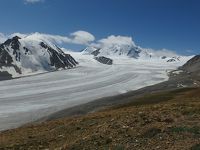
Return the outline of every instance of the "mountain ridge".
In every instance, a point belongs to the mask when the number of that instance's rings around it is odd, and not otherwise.
[[[101,47],[89,46],[82,50],[82,53],[85,54],[94,55],[95,57],[98,56],[102,56],[110,58],[115,57],[127,57],[131,58],[145,60],[143,59],[150,60],[163,60],[167,62],[177,62],[181,61],[182,58],[187,56],[183,56],[175,54],[173,56],[169,56],[158,54],[157,55],[156,51],[152,52],[153,50],[142,48],[140,46],[130,45],[124,45],[126,44],[120,45],[120,44],[118,45],[117,44],[110,46],[106,47],[106,46]]]
[[[78,63],[71,55],[67,54],[64,53],[59,47],[50,45],[41,40],[39,41],[34,40],[30,40],[25,37],[26,38],[21,38],[17,36],[14,37],[5,41],[4,43],[0,44],[0,71],[3,72],[7,72],[13,76],[14,77],[22,76],[25,75],[38,72],[54,71],[55,70],[72,68],[76,66]]]

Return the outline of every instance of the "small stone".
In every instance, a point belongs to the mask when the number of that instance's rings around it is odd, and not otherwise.
[[[157,146],[156,149],[160,149],[160,146]]]
[[[62,138],[64,137],[64,135],[60,135],[57,137]]]

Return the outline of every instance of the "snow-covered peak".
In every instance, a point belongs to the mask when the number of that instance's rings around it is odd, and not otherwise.
[[[42,42],[46,43],[47,44],[51,47],[55,49],[57,49],[57,46],[54,44],[52,43],[57,43],[54,38],[54,36],[51,37],[51,35],[41,34],[37,32],[32,34],[31,34],[23,37],[21,40],[22,42],[32,45],[37,45]]]
[[[170,62],[176,62],[181,61],[182,56],[180,56],[174,52],[169,50],[164,49],[160,50],[155,50],[147,48],[143,48],[135,44],[135,43],[131,37],[123,36],[115,36],[113,35],[106,38],[100,40],[95,43],[92,43],[90,46],[83,50],[82,54],[91,54],[95,56],[103,56],[111,58],[114,57],[128,57],[141,60],[156,60]]]
[[[174,52],[168,50],[162,49],[164,50],[156,50],[144,48],[135,45],[127,42],[128,43],[125,43],[107,44],[91,46],[88,47],[81,52],[84,54],[91,54],[95,56],[103,56],[111,58],[114,57],[127,57],[136,59],[147,60],[156,60],[168,62],[179,62],[184,57],[178,55]]]
[[[39,72],[53,71],[59,69],[70,68],[75,67],[77,63],[74,59],[74,58],[69,55],[64,53],[60,48],[45,40],[46,39],[41,39],[36,35],[31,35],[33,36],[28,36],[20,38],[21,37],[16,36],[10,39],[9,39],[2,44],[0,46],[0,72],[7,72],[13,76],[11,77],[22,76]]]
[[[126,44],[112,44],[114,45],[109,45],[108,47],[104,45],[103,47],[95,47],[91,46],[84,49],[82,53],[85,54],[92,54],[96,56],[100,56],[113,57],[126,57],[137,58],[142,57],[142,58],[146,57],[150,58],[151,57],[151,53],[149,53],[141,48],[137,46]]]
[[[96,56],[103,56],[108,58],[115,59],[119,60],[120,58],[125,57],[132,59],[136,59],[139,61],[150,61],[148,62],[156,61],[162,63],[178,63],[182,64],[183,61],[184,63],[190,59],[191,59],[192,56],[182,56],[167,50],[163,50],[157,51],[155,50],[142,48],[138,46],[128,47],[130,46],[121,46],[117,45],[110,48],[105,47],[103,48],[88,47],[81,53],[86,54],[90,54]]]
[[[92,54],[98,55],[96,54],[103,56],[128,56],[137,58],[140,51],[140,49],[136,46],[131,37],[119,36],[113,36],[113,35],[103,39],[99,40],[98,43],[94,43],[90,46],[83,50],[83,53],[89,54],[93,53]]]

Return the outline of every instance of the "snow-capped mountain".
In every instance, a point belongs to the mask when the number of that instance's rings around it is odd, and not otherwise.
[[[123,56],[138,59],[156,59],[163,60],[167,62],[177,62],[181,60],[182,59],[181,56],[179,56],[175,54],[170,56],[168,54],[167,56],[160,53],[160,51],[158,54],[156,50],[142,48],[133,44],[115,44],[113,45],[106,46],[100,47],[90,46],[83,50],[82,53],[85,54],[91,54],[95,56],[99,56],[110,57],[110,58],[115,57],[119,57]]]
[[[14,38],[9,39],[2,44],[0,46],[0,72],[7,72],[7,73],[12,75],[12,77],[22,76],[35,73],[50,71],[52,71],[60,69],[70,68],[74,67],[78,64],[74,58],[70,55],[69,54],[65,54],[60,48],[52,44],[40,39],[34,38],[30,36],[25,37],[21,38],[17,36],[13,37]]]
[[[75,67],[78,64],[76,60],[77,60],[81,63],[89,62],[89,61],[101,63],[106,64],[116,64],[122,60],[122,57],[126,59],[127,58],[131,60],[145,61],[149,62],[150,60],[169,63],[170,62],[184,62],[189,59],[172,53],[169,56],[167,51],[162,52],[160,50],[159,52],[151,49],[145,49],[138,46],[134,43],[131,37],[113,36],[101,40],[96,43],[93,43],[82,51],[81,53],[77,54],[58,47],[52,43],[60,43],[59,40],[56,42],[56,38],[69,41],[68,37],[64,39],[59,36],[54,36],[43,34],[37,33],[32,34],[17,34],[12,36],[2,44],[0,44],[0,80],[5,77],[16,77],[23,76],[57,70],[62,69]],[[85,60],[85,54],[90,54],[89,60]],[[65,52],[67,51],[67,55]],[[78,58],[75,57],[78,56]]]
[[[98,98],[111,96],[124,93],[162,82],[168,80],[168,72],[176,69],[184,64],[189,58],[182,59],[178,62],[170,63],[167,62],[168,56],[161,55],[149,50],[142,49],[133,45],[130,48],[126,42],[127,40],[121,44],[119,39],[112,44],[105,43],[103,47],[92,47],[88,48],[83,52],[68,51],[64,49],[59,48],[53,44],[52,39],[36,34],[25,36],[16,36],[8,40],[0,45],[0,80],[3,78],[20,76],[29,74],[55,70],[65,68],[70,68],[76,66],[77,62],[75,60],[79,61],[79,67],[64,71],[57,71],[41,75],[28,77],[10,81],[0,81],[0,95],[1,100],[0,107],[0,121],[0,130],[9,128],[27,123],[31,121],[37,120],[50,114],[63,109],[86,103]],[[151,59],[157,56],[164,56],[159,59]],[[108,57],[99,56],[104,54],[110,56]],[[87,52],[90,55],[82,55]],[[142,59],[146,57],[150,59]]]
[[[108,47],[106,46],[99,48],[91,46],[86,48],[86,49],[83,50],[83,53],[86,54],[93,54],[95,56],[127,56],[135,58],[138,58],[139,56],[139,52],[140,54],[142,50],[140,48],[133,45],[120,44],[116,44],[114,45],[108,46]]]
[[[92,46],[89,47],[84,50],[83,49],[83,53],[89,54],[88,53],[92,54],[96,56],[111,56],[115,57],[122,56],[127,56],[135,58],[137,58],[139,57],[139,53],[142,51],[140,47],[136,46],[133,40],[132,41],[132,37],[118,36],[113,36],[113,35],[103,39],[99,40],[97,43],[93,43]]]

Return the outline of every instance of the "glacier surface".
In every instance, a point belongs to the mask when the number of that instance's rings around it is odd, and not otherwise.
[[[78,61],[80,65],[73,69],[59,71],[31,76],[0,82],[0,130],[3,130],[17,127],[26,123],[34,121],[40,118],[60,110],[82,104],[103,97],[115,95],[138,89],[147,86],[162,82],[168,79],[167,72],[176,68],[186,62],[189,58],[183,58],[183,60],[179,62],[174,62],[168,63],[161,60],[152,60],[152,61],[132,59],[127,57],[113,57],[114,63],[113,65],[104,65],[99,63],[90,55],[83,55],[80,53],[71,52],[71,55]]]

